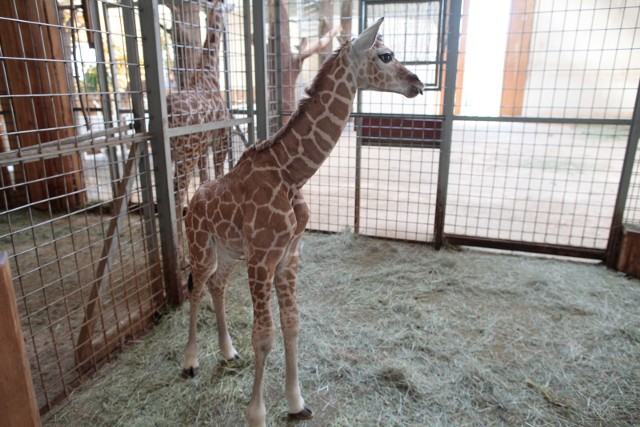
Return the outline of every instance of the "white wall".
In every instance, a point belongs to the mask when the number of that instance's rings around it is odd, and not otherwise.
[[[640,0],[585,0],[578,2],[570,0],[537,0],[531,47],[527,88],[525,96],[523,116],[601,118],[630,119],[640,77],[640,33],[639,26]]]

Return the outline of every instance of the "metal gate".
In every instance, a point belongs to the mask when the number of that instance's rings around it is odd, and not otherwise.
[[[489,7],[477,0],[405,2],[369,0],[360,2],[341,1],[313,9],[296,2],[283,3],[298,31],[288,44],[295,45],[295,37],[322,36],[319,26],[329,13],[335,22],[350,15],[360,30],[381,16],[386,16],[382,29],[384,42],[428,84],[425,97],[407,101],[398,95],[361,92],[350,124],[331,157],[305,188],[312,212],[310,228],[325,231],[353,230],[362,234],[388,238],[433,242],[439,247],[446,243],[601,259],[615,255],[623,221],[637,224],[637,166],[632,173],[637,144],[640,27],[637,1],[582,2],[535,0],[501,0]],[[302,69],[297,91],[313,76],[317,61]],[[334,47],[347,37],[338,35]]]

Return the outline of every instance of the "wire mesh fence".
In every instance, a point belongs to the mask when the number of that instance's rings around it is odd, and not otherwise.
[[[487,9],[478,2],[405,2],[363,1],[355,9],[350,2],[334,2],[330,11],[336,24],[346,8],[361,29],[379,16],[386,16],[382,31],[384,42],[427,83],[425,97],[416,100],[372,92],[362,92],[354,108],[353,123],[345,131],[335,151],[304,190],[312,209],[311,228],[327,231],[350,229],[366,235],[433,242],[438,185],[446,197],[443,233],[453,241],[468,243],[494,241],[514,242],[516,247],[547,251],[551,247],[584,249],[584,256],[601,257],[607,247],[640,76],[638,49],[638,3],[521,1],[502,1]],[[317,27],[324,18],[319,11],[302,9],[294,2],[284,4],[297,31],[288,30],[292,47],[310,34],[320,37]],[[457,38],[455,86],[445,82],[445,51],[452,37]],[[441,170],[442,120],[451,120],[452,128],[447,145],[445,174]],[[296,89],[299,98],[318,66],[310,60],[301,74]],[[449,17],[452,8],[460,8],[460,34],[450,34]],[[455,91],[451,106],[443,104],[447,85]],[[341,41],[337,36],[332,45],[335,49]]]
[[[625,148],[628,126],[616,126],[478,121],[464,121],[453,136],[446,233],[534,243],[605,249],[607,244]]]
[[[86,373],[91,372],[149,326],[153,317],[165,304],[153,196],[152,163],[148,155],[139,52],[141,37],[135,27],[136,9],[129,3],[65,1],[6,1],[0,7],[0,37],[1,179],[0,243],[9,252],[23,330],[33,375],[38,404],[42,413],[69,394]]]
[[[638,56],[638,3],[583,2],[579,6],[571,2],[505,2],[499,2],[491,13],[472,3],[463,13],[460,54],[463,66],[458,68],[459,79],[456,129],[451,146],[451,168],[446,232],[486,239],[499,239],[536,244],[605,250],[607,246],[640,75]],[[486,82],[487,70],[495,77]],[[495,49],[496,43],[505,49]]]

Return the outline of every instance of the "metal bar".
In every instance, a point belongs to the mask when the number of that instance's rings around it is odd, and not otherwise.
[[[436,250],[443,246],[444,238],[444,232],[450,160],[455,101],[459,43],[460,35],[460,24],[462,8],[462,0],[451,0],[449,15],[449,28],[447,44],[444,98],[443,112],[445,117],[442,129],[442,140],[440,148],[438,179],[435,213],[435,222],[434,226],[435,244]]]
[[[210,131],[252,122],[250,118],[239,118],[237,119],[232,119],[186,126],[171,128],[167,129],[167,136],[170,138],[196,133]]]
[[[438,35],[439,43],[438,41],[436,60],[434,63],[436,64],[436,83],[433,90],[442,90],[443,79],[442,70],[445,62],[443,57],[446,45],[445,40],[446,22],[447,0],[440,0],[440,9],[438,18],[439,22],[438,29]]]
[[[538,117],[492,116],[473,116],[453,115],[453,121],[473,121],[502,122],[525,123],[539,123],[562,124],[580,124],[603,125],[623,125],[627,126],[632,124],[632,120],[622,119],[607,119],[585,118],[562,118]]]
[[[263,1],[257,0],[253,0],[253,40],[255,64],[255,70],[256,98],[255,102],[256,106],[256,131],[258,140],[266,140],[269,134],[268,123],[268,88],[267,67],[266,48],[267,42],[265,34],[265,24],[267,20],[265,17],[265,6]]]
[[[116,128],[110,128],[100,131],[91,132],[86,134],[59,139],[41,143],[35,146],[24,147],[19,150],[13,150],[0,152],[0,165],[5,167],[5,163],[16,159],[20,159],[23,153],[34,155],[48,150],[61,148],[65,146],[70,146],[80,151],[86,145],[86,149],[94,147],[86,143],[98,138],[108,137],[117,133],[128,131],[132,129],[132,125],[127,125]]]
[[[151,142],[154,158],[156,191],[160,234],[163,244],[161,245],[164,270],[163,271],[166,293],[171,304],[180,305],[183,299],[179,275],[176,212],[176,205],[173,189],[173,178],[171,162],[170,141],[168,134],[166,95],[162,70],[163,63],[158,10],[158,0],[139,0],[140,10],[140,22],[141,32],[144,36],[142,40],[148,98],[149,129],[153,135]]]
[[[281,39],[282,37],[280,29],[282,24],[280,21],[281,17],[281,1],[275,1],[275,31],[276,31],[274,43],[275,47],[273,60],[275,76],[275,87],[277,127],[279,128],[283,126],[282,107],[283,93],[282,70],[282,50]]]
[[[106,61],[102,39],[102,33],[94,38],[96,61],[96,66],[99,84],[101,91],[101,103],[103,118],[103,122],[106,128],[113,125],[113,118],[109,94],[108,77]],[[118,165],[118,161],[117,152],[115,147],[106,148],[109,161],[108,166],[110,174],[113,197],[115,198],[118,190],[116,183],[120,178],[120,173]],[[99,6],[96,0],[90,0],[90,9],[91,19],[95,27],[100,27],[99,11]],[[107,38],[107,43],[109,43],[110,34],[108,24],[108,18],[104,21],[106,26],[104,34]],[[92,123],[87,124],[92,128]]]
[[[432,115],[426,114],[422,115],[410,114],[398,114],[376,113],[352,112],[350,116],[352,118],[364,117],[371,118],[397,118],[409,120],[440,120],[442,121],[446,118],[442,115]]]
[[[354,211],[354,233],[359,235],[360,223],[361,197],[362,153],[362,144],[360,132],[356,132],[356,143],[355,164],[355,168]],[[362,119],[357,117],[354,122],[357,128]]]
[[[560,245],[527,242],[508,240],[498,240],[490,238],[456,235],[446,235],[445,240],[447,244],[479,247],[502,250],[536,253],[550,255],[603,260],[606,256],[606,251],[602,249],[589,248]]]
[[[607,248],[607,258],[606,263],[609,268],[615,268],[619,257],[622,241],[623,225],[623,218],[636,155],[638,148],[638,141],[640,137],[640,84],[639,84],[632,118],[621,176],[619,182],[618,192],[615,205]]]
[[[361,34],[364,30],[366,25],[367,13],[367,1],[360,1],[360,18],[358,24],[358,34]],[[359,90],[357,94],[355,111],[351,113],[351,117],[355,117],[359,114],[363,114],[362,113],[363,108],[362,91]]]
[[[143,133],[124,137],[119,137],[116,139],[105,138],[99,142],[95,139],[81,142],[80,144],[76,144],[67,148],[48,147],[44,150],[22,150],[22,154],[17,149],[3,154],[3,158],[0,163],[1,167],[23,163],[27,163],[47,159],[60,157],[66,155],[78,153],[80,151],[86,151],[92,149],[99,149],[113,147],[122,144],[127,144],[149,139],[151,135],[147,133]],[[27,153],[23,154],[26,151]]]
[[[354,195],[354,233],[359,235],[360,229],[361,203],[362,159],[362,146],[361,137],[357,131],[356,134],[355,170]],[[363,102],[362,97],[362,91],[358,91],[356,99],[356,110],[350,114],[356,125],[362,120],[361,117],[368,115],[362,112],[362,106]],[[358,34],[361,34],[366,25],[367,11],[367,2],[363,0],[360,4],[360,18],[358,24]]]
[[[248,36],[252,33],[252,27],[249,10],[251,9],[251,0],[243,0],[244,29],[245,41],[244,47],[245,67],[246,72],[245,77],[247,110],[249,145],[255,144],[255,124],[253,110],[254,106],[253,85],[253,64],[251,59],[252,45],[252,37]]]
[[[154,293],[153,297],[155,305],[154,309],[159,309],[165,302],[164,294],[162,290],[162,284],[159,279],[162,275],[158,241],[155,217],[155,210],[153,206],[153,185],[151,175],[150,155],[147,142],[140,146],[141,155],[138,166],[140,173],[140,190],[142,198],[142,208],[144,220],[144,234],[147,248],[146,255],[151,271],[150,275],[154,280],[151,285]],[[124,7],[122,11],[123,26],[126,37],[126,46],[128,69],[131,93],[132,112],[134,117],[134,124],[136,131],[140,132],[146,130],[142,80],[140,69],[141,65],[138,48],[138,39],[136,31],[135,13],[133,9]],[[122,4],[133,7],[133,0],[122,0]]]
[[[222,36],[223,56],[223,65],[224,69],[223,76],[225,85],[224,85],[226,94],[225,99],[226,106],[228,111],[231,112],[232,108],[231,98],[231,75],[229,55],[229,45],[228,34],[229,30],[228,19],[228,15],[225,14],[225,24]],[[232,128],[229,128],[227,137],[229,142],[227,146],[227,159],[229,170],[233,167],[234,163],[233,154],[233,145],[231,141]]]

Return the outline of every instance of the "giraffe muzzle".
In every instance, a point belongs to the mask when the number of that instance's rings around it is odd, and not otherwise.
[[[412,74],[410,78],[412,81],[408,89],[408,91],[405,95],[406,97],[411,98],[415,97],[419,94],[422,95],[423,93],[424,85],[418,77],[414,74]]]

